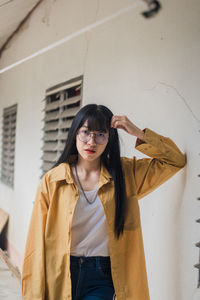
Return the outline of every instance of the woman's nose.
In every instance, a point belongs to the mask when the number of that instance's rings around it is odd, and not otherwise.
[[[91,134],[90,138],[88,142],[88,143],[94,145],[92,144],[96,145],[95,138],[95,134]]]

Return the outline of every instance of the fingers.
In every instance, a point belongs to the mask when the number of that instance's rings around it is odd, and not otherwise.
[[[140,129],[129,120],[126,115],[122,116],[118,116],[116,115],[112,117],[111,121],[111,125],[109,125],[113,128],[120,129],[122,129],[127,132],[127,133],[137,137],[140,137],[144,135],[144,134],[141,129]]]
[[[116,115],[112,117],[111,122],[111,127],[114,128],[122,128],[126,127],[127,121],[128,123],[128,118],[125,116],[118,116]]]

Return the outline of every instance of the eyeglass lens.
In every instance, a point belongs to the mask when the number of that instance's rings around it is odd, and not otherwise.
[[[108,136],[107,134],[103,133],[93,133],[94,138],[95,142],[95,143],[99,144],[103,144],[107,142]],[[88,142],[92,137],[92,133],[91,133],[88,131],[79,131],[78,133],[79,139],[83,142]]]

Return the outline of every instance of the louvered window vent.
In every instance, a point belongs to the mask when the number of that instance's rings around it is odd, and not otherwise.
[[[17,108],[17,104],[14,105],[9,107],[8,107],[3,110],[3,117],[2,146],[2,150],[1,171],[1,181],[12,188],[14,185],[14,178],[15,156],[15,150],[16,128]]]
[[[80,108],[82,95],[82,84],[83,80],[82,76],[71,80],[63,84],[58,85],[51,88],[46,91],[44,114],[44,125],[43,132],[44,130],[43,143],[42,170],[42,175],[50,169],[51,169],[60,156],[64,148],[67,137],[68,132],[71,125],[74,117]]]

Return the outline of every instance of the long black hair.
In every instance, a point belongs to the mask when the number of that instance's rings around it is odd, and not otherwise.
[[[110,125],[113,114],[106,106],[93,104],[89,104],[80,109],[80,110],[76,115],[69,130],[64,150],[54,167],[64,162],[69,162],[70,156],[74,154],[78,154],[76,146],[76,136],[79,129],[84,123],[86,120],[88,123],[88,129],[92,131],[109,131],[109,138],[108,143],[101,157],[103,163],[111,175],[114,181],[115,191],[115,222],[114,229],[116,237],[119,238],[120,234],[122,234],[124,229],[125,211],[125,187],[124,180],[121,163],[120,154],[120,146],[118,134],[117,129],[111,128]]]

